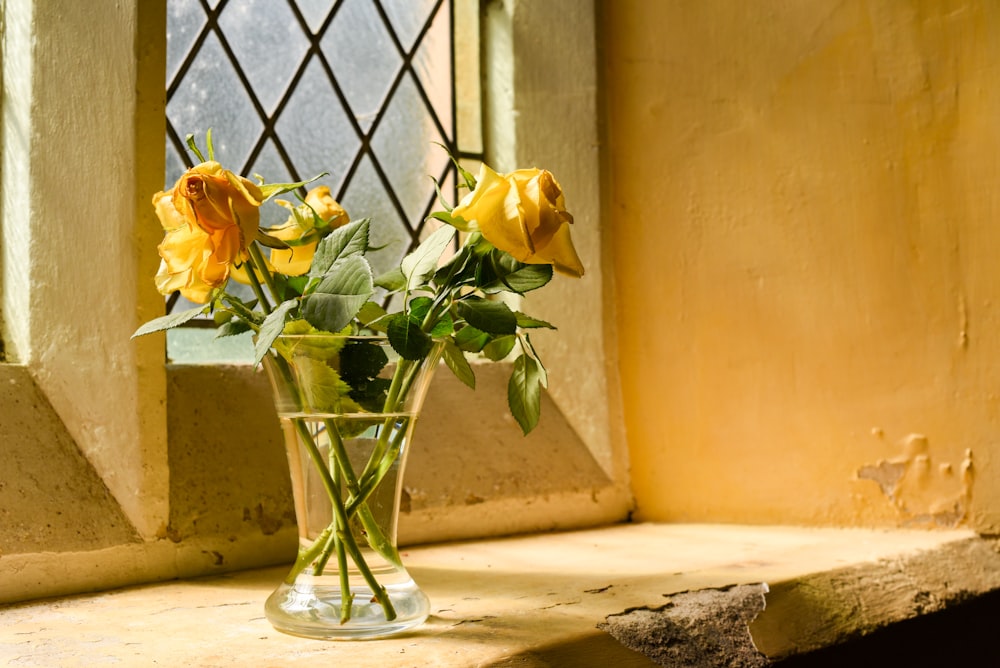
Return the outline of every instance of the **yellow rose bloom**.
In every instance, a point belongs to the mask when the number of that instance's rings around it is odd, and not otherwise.
[[[262,193],[254,183],[223,168],[218,162],[208,161],[195,166],[183,174],[172,190],[173,207],[189,222],[215,238],[217,246],[232,251],[231,260],[235,261],[237,257],[255,237],[259,222],[259,208],[263,199]]]
[[[529,264],[550,264],[559,272],[579,278],[584,274],[584,268],[573,245],[570,233],[573,216],[566,211],[562,190],[552,174],[546,170],[524,169],[501,175],[484,164],[481,168],[475,189],[467,195],[451,213],[457,227],[465,231],[478,230],[484,238],[497,248],[511,254],[518,261]]]
[[[206,303],[213,289],[224,284],[229,274],[229,263],[216,250],[211,236],[190,223],[173,207],[171,191],[156,193],[153,199],[157,214],[165,231],[164,239],[157,249],[162,259],[155,281],[158,291],[166,295],[178,290],[187,299],[196,303]]]
[[[254,238],[259,222],[259,207],[264,197],[255,184],[224,169],[216,161],[202,163],[186,171],[172,189],[154,194],[153,203],[165,232],[164,240],[158,248],[162,261],[156,280],[157,290],[166,295],[178,289],[188,299],[197,303],[207,303],[212,289],[225,285],[233,265],[246,257],[246,246]]]
[[[308,192],[303,205],[295,207],[285,201],[277,200],[277,203],[289,209],[291,214],[284,225],[268,230],[269,235],[286,242],[294,242],[308,238],[309,240],[297,245],[290,243],[291,249],[272,249],[270,256],[270,263],[274,270],[287,276],[299,276],[308,272],[318,243],[323,236],[348,222],[348,215],[338,202],[333,198],[327,186],[318,186]],[[323,222],[322,226],[317,225],[314,213]]]

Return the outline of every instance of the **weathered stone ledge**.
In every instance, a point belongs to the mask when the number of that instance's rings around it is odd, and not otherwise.
[[[334,643],[293,638],[274,631],[263,616],[263,601],[284,574],[284,568],[269,568],[0,607],[0,661],[24,666],[71,666],[115,662],[131,665],[289,666],[336,656],[340,665],[449,666],[585,666],[718,665],[767,665],[777,658],[848,640],[902,620],[947,607],[953,603],[1000,589],[1000,559],[995,542],[964,531],[875,531],[733,526],[632,524],[569,532],[411,548],[404,557],[412,573],[432,598],[432,616],[420,630],[403,637],[363,643]]]

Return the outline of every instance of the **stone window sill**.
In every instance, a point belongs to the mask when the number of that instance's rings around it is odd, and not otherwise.
[[[676,659],[679,651],[705,651],[703,662],[724,660],[718,652],[755,652],[749,638],[771,659],[832,645],[893,623],[944,608],[952,603],[1000,589],[1000,556],[993,542],[966,531],[878,531],[708,525],[629,524],[579,531],[408,548],[404,558],[413,575],[432,599],[432,618],[414,634],[380,641],[337,643],[301,639],[275,632],[263,616],[263,601],[286,571],[282,566],[0,607],[0,657],[5,665],[56,667],[116,663],[123,665],[259,666],[300,665],[336,658],[338,665],[491,666],[650,666]],[[728,637],[727,648],[704,646],[697,637]],[[714,632],[684,634],[685,625]]]

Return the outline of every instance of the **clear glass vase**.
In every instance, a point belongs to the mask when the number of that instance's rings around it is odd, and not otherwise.
[[[385,338],[324,335],[280,336],[265,359],[287,448],[299,534],[299,553],[290,573],[264,604],[267,618],[277,630],[300,636],[325,639],[356,639],[381,637],[405,631],[421,624],[429,614],[429,601],[403,566],[396,547],[396,533],[403,472],[412,430],[439,355],[436,349],[419,362],[395,358]]]

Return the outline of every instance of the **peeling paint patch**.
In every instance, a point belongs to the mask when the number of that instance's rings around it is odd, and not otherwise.
[[[664,606],[632,609],[610,616],[599,627],[628,648],[643,654],[659,665],[668,666],[710,668],[716,667],[739,668],[756,668],[770,665],[770,661],[755,648],[748,626],[764,608],[768,586],[764,582],[713,589],[707,589],[683,592],[669,596]]]
[[[974,473],[971,449],[966,449],[957,470],[949,461],[934,462],[927,437],[920,434],[909,434],[901,443],[901,455],[864,465],[857,470],[858,480],[870,480],[879,485],[881,491],[898,512],[901,526],[912,527],[918,526],[952,528],[958,526],[966,517],[971,499]],[[872,433],[881,437],[881,430],[873,429]]]

